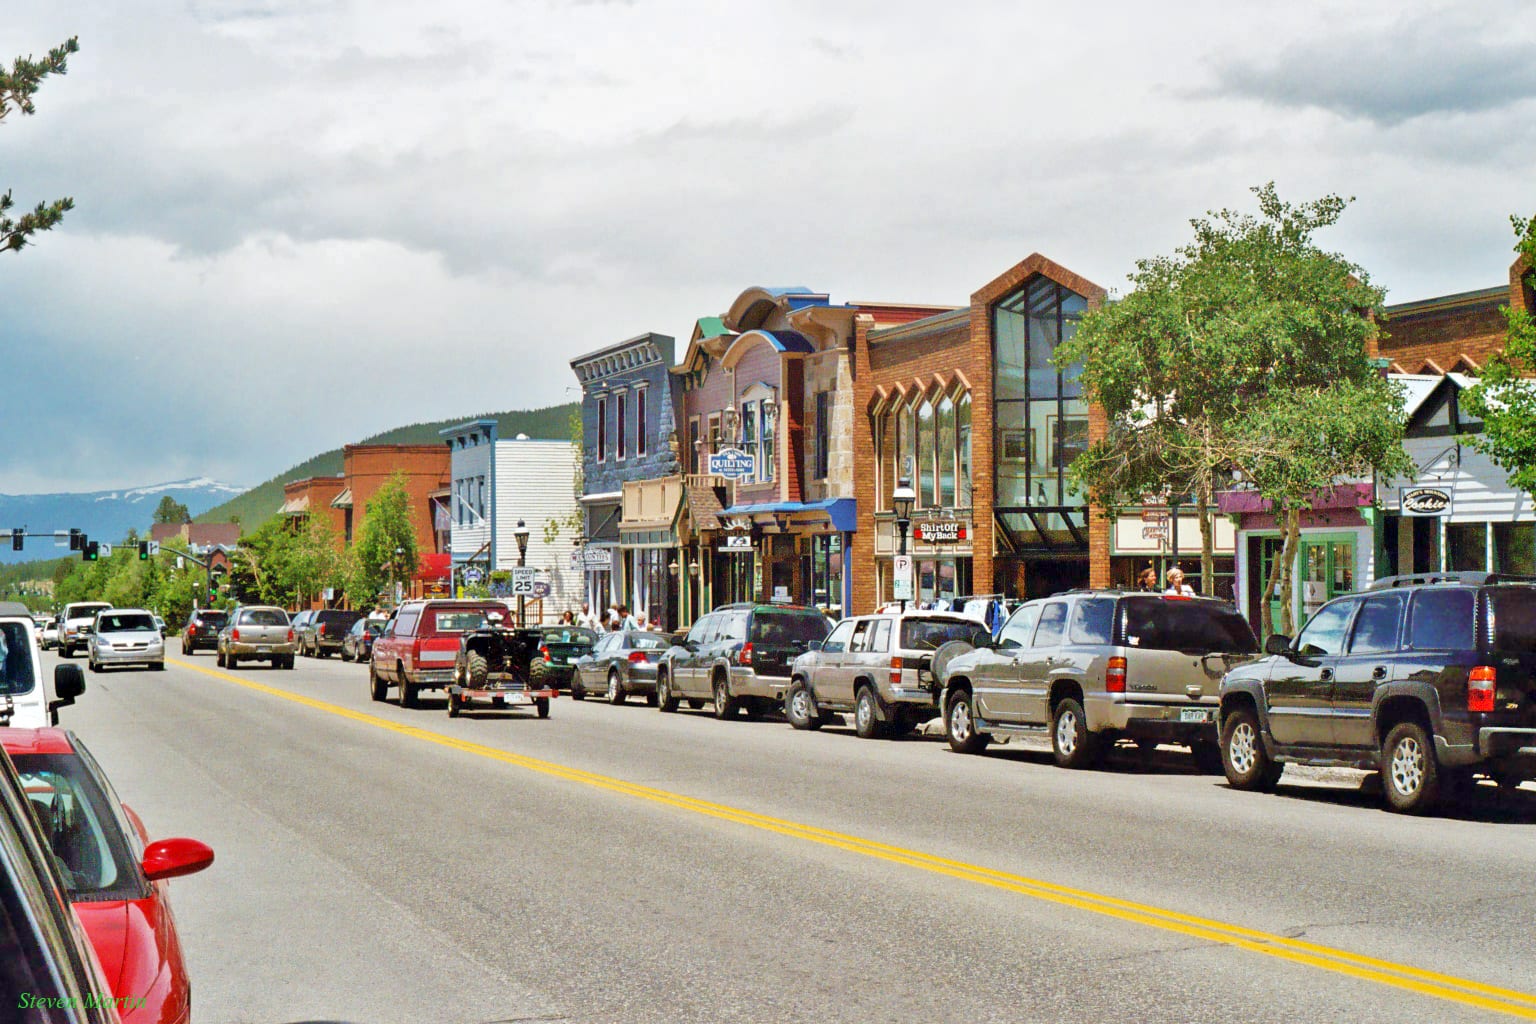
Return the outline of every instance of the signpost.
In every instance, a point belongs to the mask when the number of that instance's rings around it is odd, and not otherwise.
[[[708,473],[734,480],[750,477],[755,474],[755,455],[738,448],[726,448],[708,456]]]
[[[482,570],[477,567],[471,566],[463,569],[463,578],[465,583],[472,585],[480,583],[484,578],[484,574]]]
[[[913,560],[911,555],[896,555],[893,561],[893,598],[898,601],[910,601],[915,600],[913,580]]]

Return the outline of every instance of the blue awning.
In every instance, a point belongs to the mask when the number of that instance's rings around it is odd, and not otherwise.
[[[733,506],[720,513],[721,517],[784,514],[792,515],[803,513],[824,513],[835,529],[841,532],[854,532],[856,528],[856,498],[833,498],[810,502],[783,502]]]

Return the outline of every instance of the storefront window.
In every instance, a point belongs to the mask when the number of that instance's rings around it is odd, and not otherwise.
[[[937,444],[936,448],[938,464],[937,478],[938,490],[936,505],[946,508],[955,506],[956,454],[955,410],[953,401],[947,396],[939,404],[937,411]]]
[[[930,507],[935,504],[935,411],[931,402],[925,399],[919,406],[917,412],[917,444],[918,470],[914,484],[917,490],[917,508]]]
[[[842,572],[843,566],[842,538],[839,534],[813,536],[811,546],[811,589],[808,603],[836,614],[842,614],[843,580]]]
[[[1487,523],[1448,523],[1446,528],[1448,571],[1487,571]]]
[[[901,477],[908,477],[917,497],[916,508],[971,508],[972,501],[971,398],[966,393],[957,401],[946,394],[936,405],[928,399],[917,406],[903,406],[888,413],[874,424],[875,447],[877,452],[876,510],[889,510],[889,493]]]
[[[972,485],[972,443],[971,420],[971,399],[968,392],[961,397],[956,409],[957,435],[957,463],[958,483],[955,508],[973,508]]]
[[[741,433],[741,446],[743,450],[754,455],[756,460],[754,480],[761,479],[762,470],[761,455],[758,451],[758,403],[750,402],[742,405],[740,411]]]
[[[1520,575],[1536,575],[1536,523],[1518,523],[1504,522],[1492,524],[1496,572]]]

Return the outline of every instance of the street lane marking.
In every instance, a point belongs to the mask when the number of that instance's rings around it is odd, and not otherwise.
[[[1331,947],[996,870],[691,797],[459,739],[270,686],[213,668],[168,658],[175,665],[336,716],[509,765],[706,816],[958,879],[1121,920],[1241,949],[1290,962],[1523,1019],[1536,1020],[1536,995],[1358,954]]]

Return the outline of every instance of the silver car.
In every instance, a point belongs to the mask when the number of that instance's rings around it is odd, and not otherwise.
[[[113,609],[100,611],[95,617],[87,650],[90,671],[99,672],[104,668],[128,665],[143,665],[154,670],[164,670],[164,642],[151,612],[141,609]]]
[[[267,660],[272,667],[292,670],[298,646],[286,610],[274,606],[240,606],[232,612],[227,623],[218,634],[216,660],[220,668],[235,668],[242,661]]]

